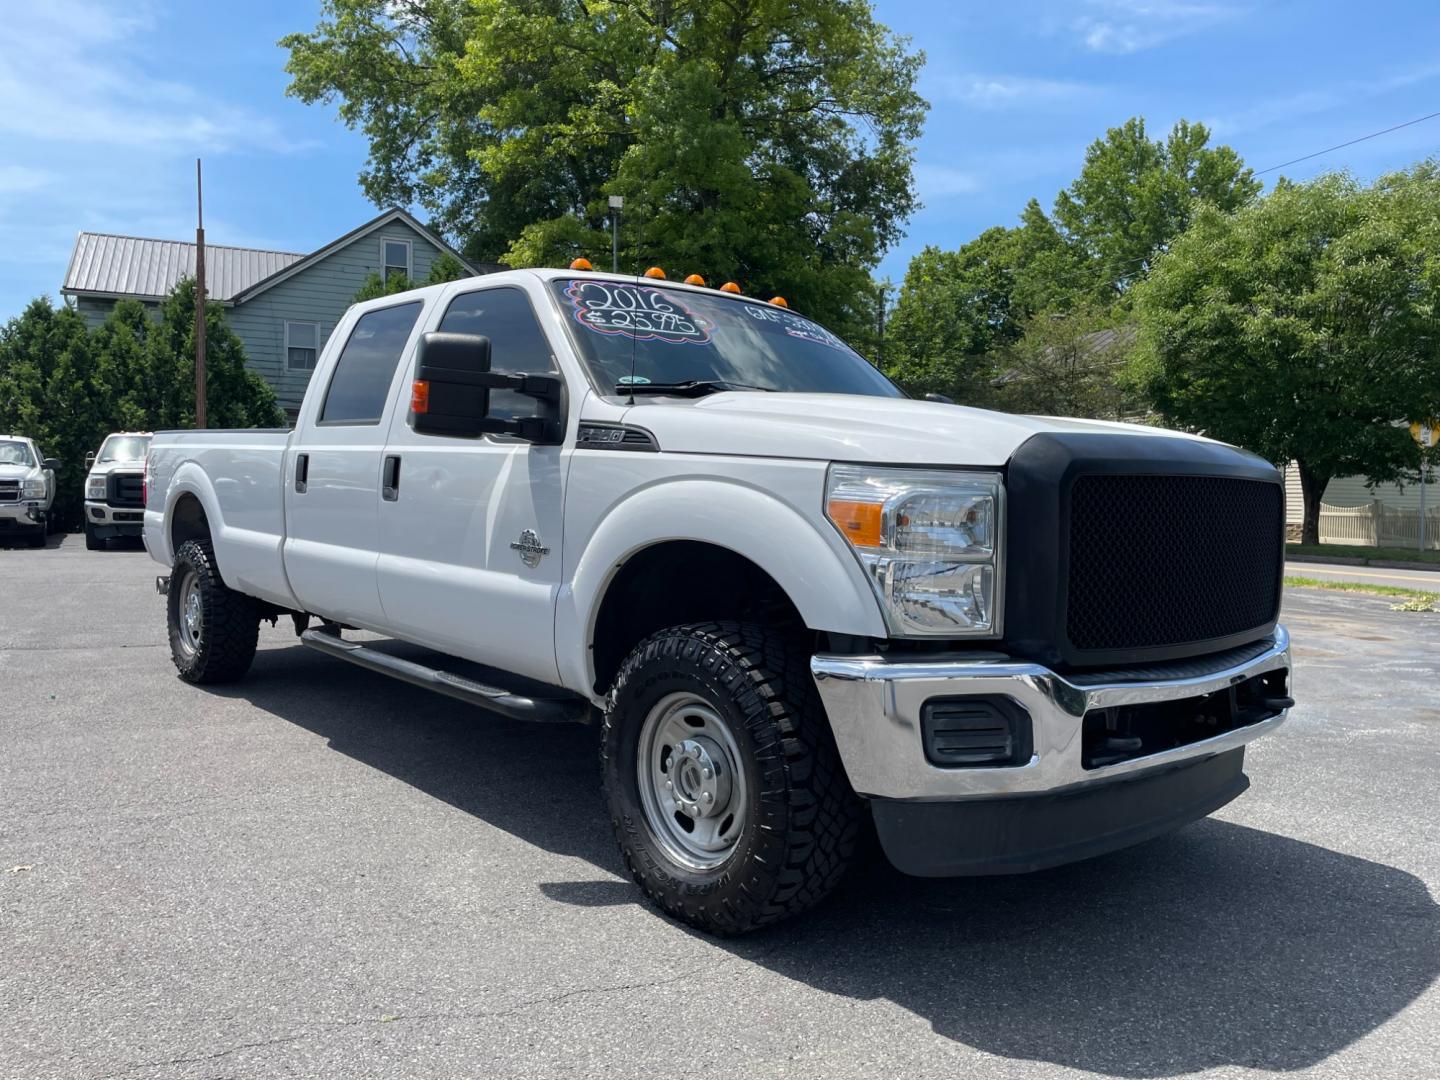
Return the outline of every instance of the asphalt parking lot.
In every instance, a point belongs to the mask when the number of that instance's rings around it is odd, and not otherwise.
[[[1082,1077],[1237,1076],[1279,1072],[1311,1077],[1427,1078],[1440,1074],[1440,615],[1392,612],[1386,599],[1313,591],[1291,593],[1286,616],[1297,642],[1299,706],[1284,729],[1250,750],[1251,791],[1215,816],[1168,838],[1092,862],[1021,878],[921,882],[872,864],[810,917],[736,942],[706,939],[654,914],[623,875],[600,803],[593,731],[507,723],[302,649],[288,628],[266,629],[251,677],[218,693],[180,683],[169,661],[154,565],[138,550],[90,553],[75,536],[42,551],[0,549],[0,1077]]]

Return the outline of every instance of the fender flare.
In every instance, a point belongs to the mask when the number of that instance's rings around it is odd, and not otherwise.
[[[590,646],[599,612],[610,585],[620,568],[639,552],[669,541],[698,541],[733,551],[765,571],[783,589],[810,629],[881,638],[888,634],[879,605],[857,562],[838,533],[830,537],[790,505],[763,490],[731,480],[687,478],[661,482],[639,490],[610,508],[588,538],[567,584],[560,591],[556,625],[557,659],[565,685],[593,697],[594,665]]]

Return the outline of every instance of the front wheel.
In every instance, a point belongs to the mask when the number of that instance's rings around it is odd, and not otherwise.
[[[206,684],[232,681],[244,675],[252,663],[258,641],[259,613],[253,598],[226,587],[218,572],[209,540],[186,541],[177,551],[167,594],[167,617],[172,658],[181,677],[191,683]]]
[[[97,535],[94,527],[87,521],[84,526],[85,544],[88,551],[102,550],[105,546],[105,541]]]
[[[627,867],[644,892],[667,913],[700,929],[719,934],[738,934],[796,914],[823,899],[837,884],[855,854],[862,809],[846,778],[811,679],[805,651],[779,632],[751,624],[713,623],[667,629],[643,641],[624,662],[608,703],[602,740],[602,773],[613,824]]]

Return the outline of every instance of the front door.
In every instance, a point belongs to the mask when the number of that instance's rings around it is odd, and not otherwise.
[[[286,533],[284,562],[291,588],[306,610],[338,622],[373,629],[384,625],[375,574],[378,546],[378,513],[385,434],[395,406],[392,390],[423,305],[419,300],[367,311],[352,323],[340,354],[329,370],[317,370],[315,378],[329,378],[324,395],[309,394],[285,468]]]
[[[379,592],[389,626],[396,635],[439,650],[552,683],[558,682],[553,635],[554,610],[561,581],[561,513],[568,452],[559,446],[538,446],[510,437],[456,438],[415,433],[404,410],[391,417],[385,453],[388,489],[380,505]],[[524,289],[499,285],[461,293],[450,300],[435,330],[485,335],[492,343],[492,369],[498,372],[556,373],[554,353]],[[507,391],[491,393],[491,417],[504,418],[535,414],[536,400]]]

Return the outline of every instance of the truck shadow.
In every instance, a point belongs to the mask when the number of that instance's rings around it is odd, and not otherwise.
[[[802,984],[845,998],[888,1000],[927,1020],[935,1032],[994,1055],[1053,1063],[1119,1077],[1170,1077],[1231,1064],[1275,1071],[1311,1067],[1373,1031],[1418,998],[1440,973],[1440,911],[1421,880],[1398,869],[1246,827],[1209,819],[1162,840],[1087,863],[1024,877],[945,880],[906,879],[877,858],[862,867],[830,902],[803,918],[747,938],[706,943]],[[466,706],[325,660],[298,646],[261,651],[250,679],[228,692],[327,739],[332,748],[545,850],[583,858],[607,875],[601,880],[538,884],[555,902],[587,906],[644,902],[623,875],[599,793],[594,729],[494,721]]]

